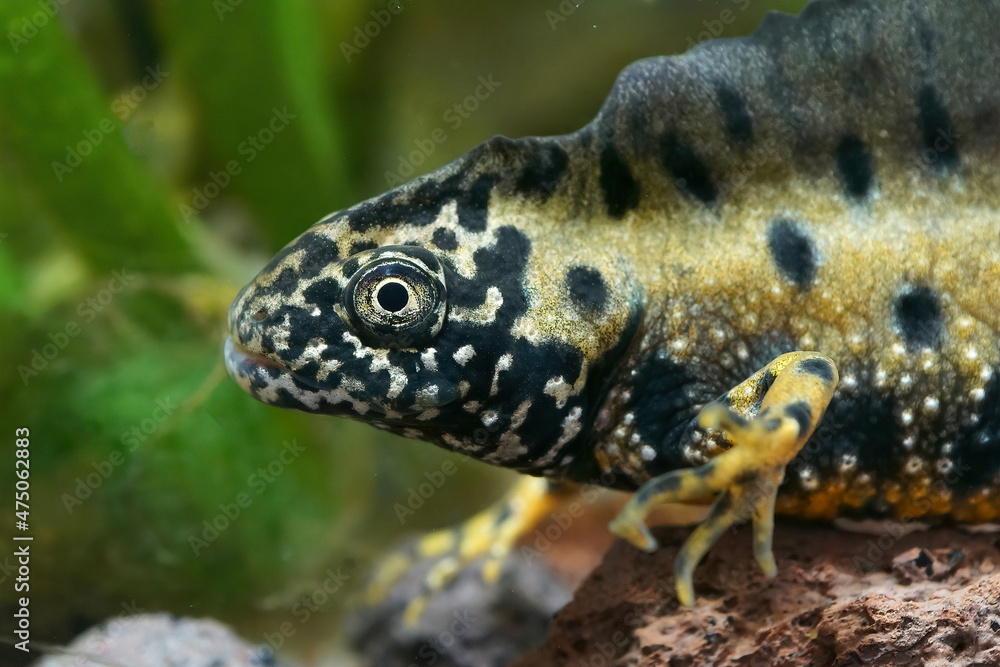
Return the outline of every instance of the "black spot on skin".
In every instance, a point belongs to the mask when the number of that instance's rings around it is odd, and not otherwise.
[[[569,270],[566,275],[565,282],[571,297],[576,304],[589,311],[596,312],[603,310],[607,302],[608,293],[605,281],[599,271],[591,267],[577,266]]]
[[[860,138],[854,135],[848,135],[841,141],[836,150],[836,161],[839,173],[847,193],[854,198],[859,199],[864,198],[870,190],[873,184],[873,170],[871,158]]]
[[[942,103],[935,89],[927,84],[920,90],[917,101],[924,148],[923,157],[931,168],[942,174],[952,171],[958,167],[960,162],[955,133],[948,111]]]
[[[360,266],[360,260],[356,257],[352,257],[346,261],[342,267],[342,276],[347,277],[353,276]]]
[[[495,180],[492,176],[482,175],[476,179],[470,187],[466,195],[457,199],[458,204],[457,211],[459,224],[471,231],[482,231],[486,228],[488,204]]]
[[[635,429],[645,444],[649,444],[657,453],[656,459],[647,466],[647,473],[654,475],[674,469],[690,467],[682,452],[686,435],[696,414],[695,404],[703,397],[692,396],[690,390],[696,381],[686,367],[670,359],[651,354],[634,369],[635,375],[630,377],[632,398],[627,408],[635,417]]]
[[[828,385],[832,383],[834,378],[834,370],[826,360],[817,358],[810,358],[798,364],[798,368],[804,371],[822,379]]]
[[[443,205],[452,199],[463,200],[470,194],[463,190],[460,182],[465,174],[457,173],[442,181],[430,180],[422,184],[408,194],[399,202],[399,190],[389,191],[376,199],[359,204],[344,214],[351,230],[365,232],[376,227],[392,227],[403,223],[413,226],[425,226],[435,221]]]
[[[804,291],[810,288],[815,278],[817,270],[816,253],[811,239],[796,223],[787,219],[777,219],[770,225],[767,234],[768,245],[776,265],[780,272],[800,289]]]
[[[697,156],[689,145],[682,141],[673,133],[668,133],[661,138],[660,145],[660,155],[662,163],[666,169],[677,181],[678,186],[683,190],[705,204],[713,203],[717,199],[718,193],[707,165]]]
[[[671,475],[656,480],[654,484],[642,486],[635,495],[638,503],[645,504],[655,495],[663,493],[674,493],[680,488],[681,478],[676,475]]]
[[[339,259],[339,251],[336,242],[322,234],[314,232],[307,232],[294,244],[298,248],[305,248],[306,251],[299,264],[299,279],[311,278],[317,276],[325,267]]]
[[[456,236],[453,230],[444,227],[440,227],[434,230],[432,237],[432,243],[441,250],[450,251],[457,249],[458,243]]]
[[[896,326],[908,349],[912,351],[923,348],[934,348],[939,347],[944,337],[945,331],[939,297],[933,290],[922,286],[915,286],[899,296],[894,303],[894,317]]]
[[[560,146],[549,143],[539,146],[528,155],[524,168],[515,183],[515,190],[519,193],[526,196],[537,196],[541,202],[546,201],[557,187],[568,165],[568,157],[566,153]]]
[[[762,375],[761,381],[758,386],[758,392],[761,397],[763,397],[773,384],[776,378],[776,376],[771,372],[767,372]]]
[[[315,282],[303,291],[303,298],[307,304],[321,306],[328,306],[339,301],[341,296],[341,288],[337,281],[331,278],[325,278]],[[307,320],[302,323],[302,328],[306,331],[314,331],[317,323]]]
[[[353,255],[363,251],[373,249],[379,247],[376,242],[369,240],[361,240],[363,241],[358,241],[352,244],[350,250],[349,255]]]
[[[599,183],[603,193],[609,216],[613,218],[620,218],[638,205],[640,194],[638,185],[634,179],[629,168],[612,145],[608,143],[602,151],[600,158],[600,174]]]
[[[800,401],[787,406],[785,410],[786,415],[795,420],[799,427],[799,433],[802,434],[808,431],[812,421],[811,411],[808,404]]]
[[[717,99],[721,110],[726,131],[730,139],[735,143],[742,146],[752,141],[753,135],[752,121],[742,95],[730,86],[724,85],[717,89]]]
[[[268,292],[285,297],[290,297],[299,284],[300,280],[299,274],[290,267],[282,270],[268,288]]]
[[[472,255],[476,270],[474,277],[467,278],[458,273],[448,263],[444,262],[447,277],[449,306],[476,308],[485,302],[488,288],[492,286],[499,289],[503,297],[503,304],[497,312],[497,331],[525,312],[527,302],[523,290],[522,279],[531,247],[530,241],[524,233],[510,225],[496,229],[496,244],[480,248]],[[462,345],[455,344],[456,349]]]
[[[876,488],[885,481],[899,478],[902,460],[899,454],[901,435],[895,413],[896,400],[870,385],[859,383],[858,388],[850,394],[837,394],[820,420],[816,430],[804,447],[790,464],[785,486],[794,493],[809,493],[802,488],[799,476],[793,472],[803,463],[812,468],[818,481],[840,476],[839,466],[846,455],[857,461],[857,472],[870,475]],[[879,516],[879,508],[867,507],[861,509],[861,514]]]

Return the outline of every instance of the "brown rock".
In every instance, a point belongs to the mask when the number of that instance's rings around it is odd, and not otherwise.
[[[608,667],[612,665],[667,665],[674,667],[709,665],[773,666],[948,665],[987,667],[1000,666],[1000,534],[972,534],[950,527],[905,534],[890,528],[879,534],[849,533],[831,526],[778,524],[773,545],[780,573],[773,579],[765,579],[752,557],[750,530],[745,527],[724,536],[694,573],[698,603],[693,609],[680,608],[674,592],[673,561],[690,529],[674,528],[657,530],[662,548],[649,555],[618,541],[553,621],[545,644],[511,663],[517,667],[564,665],[575,667]]]

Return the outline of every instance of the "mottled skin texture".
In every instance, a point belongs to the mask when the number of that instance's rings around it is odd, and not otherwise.
[[[707,428],[695,418],[705,405],[734,389],[722,402],[736,416],[755,417],[763,396],[759,383],[740,384],[785,352],[813,350],[832,360],[840,377],[825,415],[819,400],[806,400],[811,439],[786,468],[776,511],[816,519],[848,514],[986,521],[1000,517],[1000,44],[997,1],[823,1],[813,3],[797,18],[772,13],[751,38],[706,42],[685,55],[641,60],[623,71],[595,121],[574,134],[554,138],[493,139],[437,171],[321,221],[288,245],[235,300],[230,313],[229,371],[254,397],[274,405],[348,417],[529,474],[634,489],[663,472],[698,466],[740,442],[733,432]],[[410,303],[393,321],[392,289],[379,297],[383,280],[408,284]],[[390,307],[366,318],[355,311],[383,299]],[[374,290],[356,298],[351,279]]]

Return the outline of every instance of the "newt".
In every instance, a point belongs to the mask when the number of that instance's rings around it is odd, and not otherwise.
[[[797,17],[772,12],[750,37],[705,41],[681,55],[640,60],[623,70],[595,119],[577,132],[555,137],[492,138],[444,167],[320,220],[282,249],[234,299],[224,357],[231,376],[256,399],[272,405],[357,420],[532,476],[505,505],[478,516],[464,531],[438,533],[420,546],[421,555],[455,553],[434,574],[432,589],[475,554],[502,555],[559,483],[593,484],[635,492],[610,529],[643,549],[657,548],[644,518],[658,503],[715,499],[711,510],[682,549],[675,571],[679,601],[693,605],[692,571],[725,528],[752,520],[755,556],[766,574],[775,573],[771,542],[775,514],[821,520],[843,516],[987,522],[1000,518],[1000,4],[996,0],[815,0]]]

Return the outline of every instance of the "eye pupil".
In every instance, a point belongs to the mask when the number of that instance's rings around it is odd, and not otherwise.
[[[387,282],[379,288],[376,297],[378,303],[384,310],[395,313],[404,309],[407,305],[409,301],[409,293],[405,286],[397,282]]]

